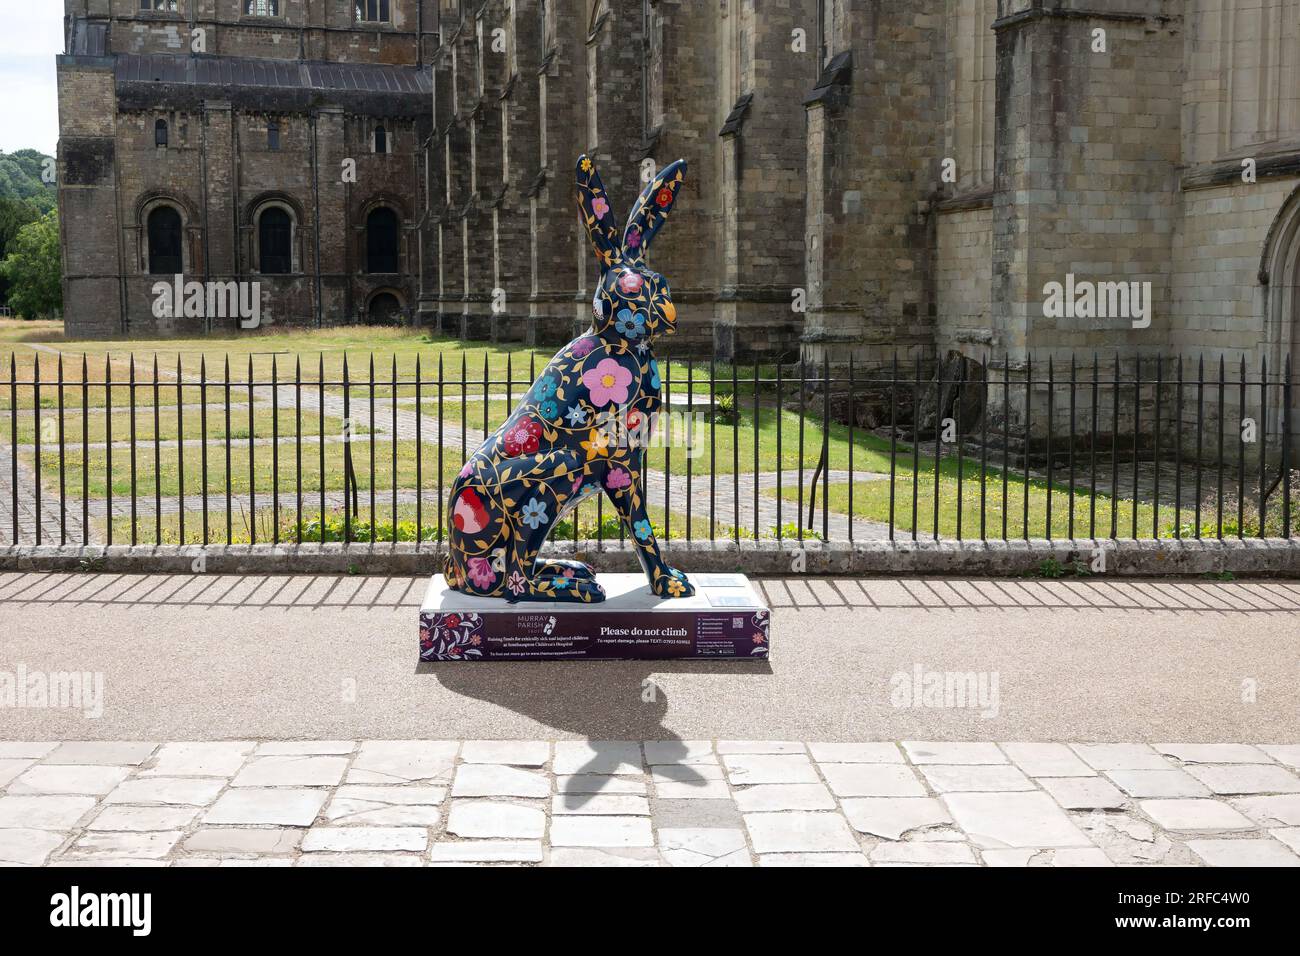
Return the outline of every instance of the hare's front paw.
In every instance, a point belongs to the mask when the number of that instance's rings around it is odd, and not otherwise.
[[[664,571],[656,573],[651,584],[651,589],[657,596],[665,598],[681,598],[692,597],[695,593],[695,589],[683,572],[672,568],[665,568]]]

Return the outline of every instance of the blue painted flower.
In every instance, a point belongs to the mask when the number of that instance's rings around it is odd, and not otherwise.
[[[638,539],[644,541],[650,538],[652,533],[651,523],[646,518],[635,522],[633,529],[635,534]]]
[[[524,506],[520,514],[521,521],[535,530],[542,525],[549,522],[546,512],[546,505],[534,497]]]
[[[538,409],[541,416],[546,419],[554,419],[559,413],[558,404],[553,398],[542,402]]]
[[[564,576],[556,576],[554,579],[554,587],[558,590],[566,589],[570,584],[572,579]]]
[[[539,401],[543,401],[551,398],[555,396],[558,386],[557,382],[554,378],[546,377],[539,380],[536,386],[536,396]]]
[[[617,313],[616,324],[616,330],[622,335],[630,339],[637,339],[644,333],[645,320],[643,315],[624,308]]]
[[[652,359],[649,364],[649,368],[651,376],[651,387],[657,389],[660,387],[661,383],[660,375],[656,360]]]
[[[575,405],[569,408],[566,416],[571,426],[578,426],[586,423],[588,414],[584,409],[579,406]]]

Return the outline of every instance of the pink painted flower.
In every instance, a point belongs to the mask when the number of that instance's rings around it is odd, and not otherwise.
[[[582,474],[578,474],[573,481],[570,494],[576,494],[583,484],[584,477]]]
[[[631,477],[629,473],[626,469],[616,468],[609,473],[606,480],[606,486],[610,489],[619,489],[628,487],[631,483]]]
[[[613,358],[604,358],[595,367],[586,371],[583,375],[583,384],[588,388],[592,404],[599,409],[610,404],[622,404],[628,400],[629,386],[632,380],[632,373]]]
[[[618,283],[620,291],[626,295],[634,295],[640,292],[644,284],[644,278],[638,273],[631,270],[624,270],[620,276]]]
[[[642,242],[642,234],[639,228],[634,227],[628,231],[625,242],[626,246],[631,249],[636,249],[640,247]]]
[[[468,478],[473,472],[473,467],[471,462],[466,462],[466,463],[460,472],[460,478]]]
[[[516,595],[522,595],[527,589],[527,583],[521,572],[515,571],[510,576],[507,583],[508,589]]]
[[[489,590],[496,581],[496,574],[493,570],[488,559],[481,557],[469,558],[468,565],[468,578],[481,590]]]
[[[584,336],[576,341],[572,347],[572,354],[577,358],[582,358],[589,354],[595,348],[596,342],[595,337]]]
[[[592,203],[592,208],[598,220],[603,218],[609,213],[609,205],[607,201],[604,197],[596,197]]]

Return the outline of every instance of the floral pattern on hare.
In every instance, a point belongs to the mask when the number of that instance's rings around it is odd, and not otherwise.
[[[674,332],[677,317],[666,279],[649,268],[644,255],[669,215],[683,185],[686,165],[682,159],[665,168],[646,186],[620,234],[608,194],[592,161],[583,155],[575,170],[580,214],[601,269],[594,299],[592,328],[557,352],[506,421],[468,459],[450,491],[449,553],[445,571],[450,587],[469,594],[535,601],[600,602],[606,597],[591,568],[580,562],[538,557],[552,528],[582,500],[604,493],[625,525],[653,593],[663,598],[688,597],[695,591],[685,575],[664,562],[647,512],[645,439],[661,408],[661,380],[653,348],[657,337]]]

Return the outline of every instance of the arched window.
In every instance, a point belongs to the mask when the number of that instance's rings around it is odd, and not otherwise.
[[[280,148],[280,124],[273,120],[268,122],[267,133],[268,150],[277,152]]]
[[[170,206],[160,206],[150,211],[147,222],[148,254],[148,272],[153,275],[174,275],[183,273],[182,238],[182,219],[176,209]]]
[[[377,154],[387,154],[389,151],[389,134],[384,126],[380,125],[375,127],[374,140],[374,152]]]
[[[399,221],[395,212],[389,208],[381,207],[374,210],[368,216],[366,226],[366,252],[367,272],[374,274],[391,274],[399,272]]]
[[[381,292],[372,299],[366,317],[367,324],[374,325],[394,325],[401,324],[403,317],[402,307],[400,302],[394,294],[386,292]]]
[[[164,148],[168,146],[169,137],[167,120],[159,119],[155,123],[155,146]]]
[[[273,275],[288,274],[292,272],[292,236],[293,228],[292,219],[287,211],[277,206],[271,206],[262,211],[258,223],[259,273]]]

